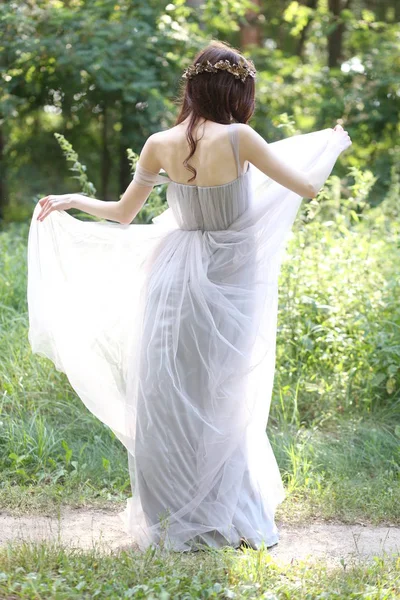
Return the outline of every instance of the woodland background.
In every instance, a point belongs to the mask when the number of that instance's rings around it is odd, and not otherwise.
[[[116,1],[112,0],[12,0],[0,3],[0,169],[0,218],[8,221],[25,219],[32,212],[32,200],[45,193],[63,193],[79,188],[71,179],[53,132],[64,134],[86,164],[100,199],[117,199],[124,191],[132,178],[126,148],[139,152],[147,136],[157,130],[171,126],[176,116],[176,101],[182,73],[196,51],[211,38],[221,39],[236,46],[253,59],[259,72],[256,113],[251,124],[269,141],[291,134],[290,128],[305,131],[332,125],[341,118],[353,139],[352,150],[336,173],[344,175],[348,166],[368,167],[377,178],[370,201],[373,205],[380,202],[388,191],[393,177],[392,167],[399,164],[400,59],[399,46],[400,1],[394,0],[239,0]]]
[[[400,183],[400,3],[396,0],[209,0],[201,1],[121,0],[11,0],[0,4],[0,420],[0,503],[9,510],[45,509],[58,503],[119,503],[130,494],[126,454],[111,432],[86,410],[65,379],[47,359],[32,355],[27,339],[26,272],[26,245],[30,219],[37,200],[44,195],[78,191],[89,182],[97,199],[117,200],[132,179],[134,156],[151,133],[172,126],[177,113],[177,97],[182,73],[196,51],[213,38],[228,41],[253,59],[258,70],[256,112],[250,124],[268,141],[343,123],[354,143],[341,158],[317,199],[302,202],[281,274],[276,375],[268,431],[289,494],[282,510],[286,515],[320,515],[352,522],[356,519],[399,522],[400,468],[400,291],[399,201]],[[165,188],[159,186],[134,221],[147,223],[165,207]]]

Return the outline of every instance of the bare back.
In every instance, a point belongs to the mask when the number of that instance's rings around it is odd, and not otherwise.
[[[197,177],[189,183],[187,182],[194,174],[182,164],[189,154],[190,149],[186,136],[187,123],[184,122],[167,130],[157,133],[157,151],[162,167],[168,175],[172,181],[186,185],[211,186],[229,183],[238,177],[238,171],[228,131],[229,125],[209,121],[196,126],[192,136],[198,140],[196,150],[189,162],[197,171]],[[240,163],[243,171],[247,170],[247,161]]]

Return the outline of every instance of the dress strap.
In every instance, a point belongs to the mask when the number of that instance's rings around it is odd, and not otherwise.
[[[141,166],[138,162],[136,165],[135,172],[133,176],[133,180],[139,185],[144,186],[152,186],[171,182],[171,179],[166,174],[160,173],[154,173]]]
[[[240,164],[239,153],[239,133],[237,123],[231,123],[228,127],[228,131],[237,167],[238,178],[242,173],[242,169]]]

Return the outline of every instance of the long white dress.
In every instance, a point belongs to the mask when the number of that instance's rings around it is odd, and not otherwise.
[[[41,223],[36,219],[40,206],[35,207],[30,227],[28,247],[28,278],[29,340],[33,351],[49,358],[66,377],[88,409],[110,428],[127,449],[133,495],[120,515],[127,531],[142,550],[153,544],[181,552],[201,546],[238,546],[242,537],[254,548],[274,545],[280,538],[274,519],[276,507],[286,497],[281,477],[266,431],[274,376],[279,271],[286,240],[302,199],[251,166],[243,173],[239,162],[237,129],[234,123],[227,127],[238,169],[238,178],[226,184],[206,187],[176,183],[164,174],[155,175],[138,166],[134,177],[140,185],[166,183],[168,208],[149,225],[82,221],[63,211],[54,211]],[[313,167],[331,135],[330,129],[288,138],[270,145],[279,156],[299,169]]]

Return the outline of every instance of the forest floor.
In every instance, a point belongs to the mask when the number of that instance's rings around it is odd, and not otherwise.
[[[282,564],[288,564],[303,560],[311,561],[323,559],[332,567],[337,567],[354,559],[366,560],[375,556],[396,555],[400,554],[400,527],[392,525],[350,524],[335,522],[327,522],[322,520],[300,525],[277,523],[280,534],[280,542],[268,550],[275,561]],[[117,512],[103,509],[75,509],[66,507],[61,509],[58,515],[28,515],[16,516],[0,512],[0,546],[6,546],[8,542],[32,541],[37,542],[43,540],[60,543],[64,547],[87,549],[95,548],[107,553],[129,548],[138,549],[124,531],[122,522]]]

